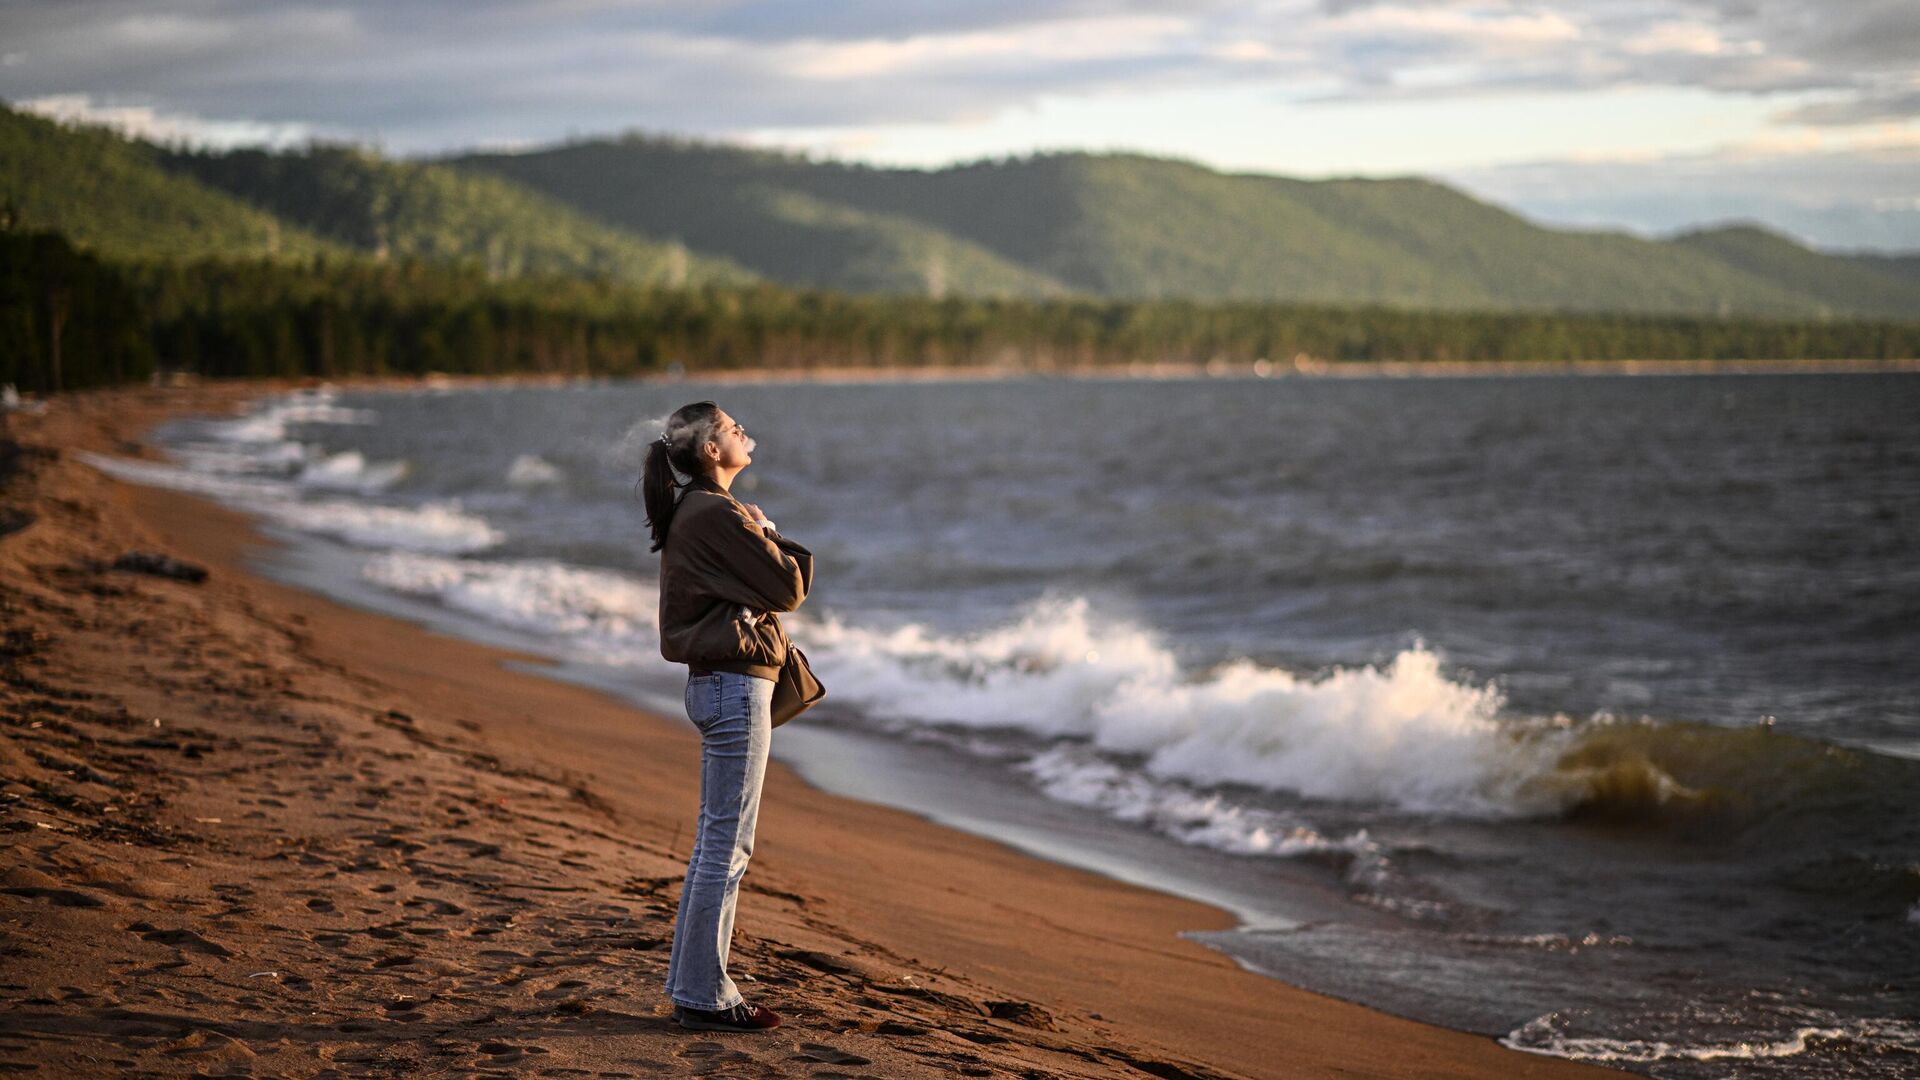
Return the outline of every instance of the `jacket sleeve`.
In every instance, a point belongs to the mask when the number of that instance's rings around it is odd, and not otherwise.
[[[770,529],[765,533],[781,550],[794,557],[802,573],[802,598],[811,591],[814,561],[810,550],[798,543]]]
[[[776,540],[737,509],[711,514],[700,536],[719,565],[707,589],[726,601],[744,605],[756,611],[793,611],[801,604],[811,586],[813,555],[802,546],[784,538]]]

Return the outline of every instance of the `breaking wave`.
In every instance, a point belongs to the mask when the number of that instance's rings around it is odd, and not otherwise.
[[[331,536],[357,546],[443,553],[476,552],[499,544],[504,536],[480,517],[464,512],[456,502],[435,502],[413,507],[392,507],[335,499],[311,502],[284,501],[261,505],[257,509],[278,523],[305,532]]]
[[[916,624],[880,632],[830,618],[807,629],[808,644],[830,658],[840,685],[877,715],[976,727],[1016,727],[1044,737],[1072,737],[1108,754],[1137,758],[1145,776],[1203,785],[1238,784],[1313,798],[1387,803],[1412,812],[1480,817],[1526,816],[1564,810],[1580,792],[1557,779],[1556,763],[1570,736],[1562,725],[1517,723],[1501,716],[1502,697],[1494,688],[1470,686],[1444,677],[1437,654],[1423,648],[1406,650],[1384,665],[1338,669],[1314,679],[1240,659],[1192,677],[1182,672],[1173,653],[1143,627],[1097,617],[1084,597],[1040,600],[1014,623],[971,636],[942,636]]]
[[[565,638],[568,654],[600,662],[633,664],[649,658],[658,660],[657,589],[653,584],[608,571],[586,569],[550,561],[507,562],[448,558],[408,553],[392,553],[371,559],[363,568],[362,576],[372,583],[401,594],[432,599],[448,607],[512,629]]]
[[[303,459],[303,465],[296,478],[301,485],[314,488],[361,493],[370,493],[385,490],[406,476],[408,469],[406,462],[398,461],[370,463],[360,451],[349,450],[335,454]]]

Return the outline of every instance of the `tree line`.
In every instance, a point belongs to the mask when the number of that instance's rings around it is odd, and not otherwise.
[[[1920,355],[1920,322],[1795,320],[1623,314],[1474,313],[1262,303],[944,298],[854,295],[764,284],[645,287],[571,277],[490,278],[480,266],[317,257],[305,263],[249,261],[108,262],[75,248],[56,233],[0,230],[0,381],[27,391],[70,389],[142,379],[159,368],[213,376],[315,376],[522,373],[611,376],[748,367],[1010,365],[1036,370],[1101,364],[1289,361],[1301,354],[1319,361],[1562,361],[1621,359],[1906,359]]]

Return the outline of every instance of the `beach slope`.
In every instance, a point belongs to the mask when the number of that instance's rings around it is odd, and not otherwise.
[[[815,791],[777,762],[769,769],[758,844],[741,899],[731,969],[747,994],[788,1017],[779,1031],[755,1036],[684,1032],[673,1025],[660,990],[697,800],[697,736],[683,718],[652,716],[602,694],[538,676],[538,660],[455,639],[268,581],[245,569],[262,540],[245,519],[197,498],[110,481],[74,451],[142,457],[141,433],[170,414],[226,410],[275,387],[253,382],[56,397],[43,415],[13,414],[0,453],[0,835],[0,1069],[69,1075],[225,1073],[294,1076],[382,1074],[1155,1077],[1572,1077],[1606,1070],[1507,1050],[1489,1039],[1399,1019],[1249,973],[1177,931],[1232,926],[1225,912],[1035,858],[908,814]],[[208,570],[201,583],[113,564],[131,551],[164,555]]]

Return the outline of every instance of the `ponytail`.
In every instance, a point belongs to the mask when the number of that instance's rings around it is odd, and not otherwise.
[[[650,551],[659,551],[664,545],[677,505],[675,489],[678,485],[673,473],[666,444],[656,439],[650,446],[644,464],[642,483],[648,522],[652,532],[652,544]]]
[[[648,522],[653,535],[650,551],[657,552],[663,548],[674,516],[677,510],[680,484],[675,471],[693,477],[706,474],[704,456],[698,452],[711,438],[719,409],[713,401],[700,401],[681,407],[667,420],[665,433],[649,445],[644,463],[641,483]]]

